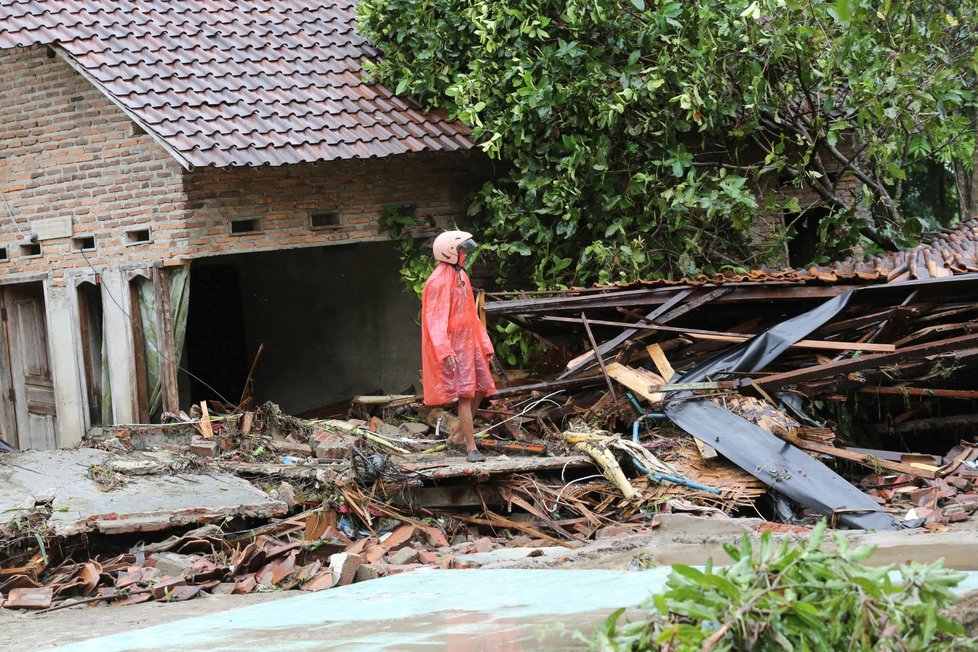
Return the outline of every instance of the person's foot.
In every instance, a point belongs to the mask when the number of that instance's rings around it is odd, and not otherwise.
[[[486,456],[477,449],[473,449],[467,453],[466,460],[471,463],[484,462],[486,461]]]
[[[464,441],[465,440],[456,442],[450,437],[446,442],[446,448],[448,452],[462,453],[466,453],[466,447]]]

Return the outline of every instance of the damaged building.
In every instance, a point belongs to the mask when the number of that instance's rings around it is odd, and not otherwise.
[[[418,361],[415,299],[401,293],[396,249],[378,222],[387,211],[408,212],[438,227],[465,213],[468,195],[487,178],[485,159],[472,153],[466,130],[441,112],[426,113],[382,86],[365,83],[362,65],[374,52],[356,31],[355,2],[279,2],[272,8],[240,3],[144,2],[126,8],[111,2],[92,0],[65,7],[39,2],[4,3],[0,39],[0,190],[3,194],[0,263],[3,338],[0,350],[0,426],[5,440],[22,449],[71,446],[94,424],[147,422],[190,402],[218,396],[236,404],[258,351],[262,357],[254,372],[255,400],[273,398],[296,415],[378,386],[396,391],[416,384]]]

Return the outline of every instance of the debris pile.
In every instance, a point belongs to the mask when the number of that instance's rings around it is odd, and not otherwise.
[[[0,593],[8,607],[59,608],[76,601],[120,604],[153,599],[187,599],[203,591],[234,593],[281,588],[318,590],[423,566],[455,569],[472,563],[470,555],[508,547],[536,557],[545,546],[580,547],[595,539],[655,528],[657,513],[679,511],[721,518],[758,514],[777,527],[795,527],[827,516],[833,525],[866,529],[947,528],[972,517],[978,505],[977,382],[972,371],[978,359],[978,276],[952,265],[930,279],[920,256],[907,258],[915,281],[865,286],[857,264],[826,274],[694,280],[686,284],[650,283],[552,292],[490,295],[484,306],[488,319],[514,321],[544,344],[559,370],[501,372],[497,392],[477,411],[477,438],[489,461],[471,465],[444,446],[459,425],[451,410],[425,407],[415,395],[359,396],[333,418],[302,418],[285,414],[273,404],[234,406],[205,401],[186,412],[165,415],[164,424],[105,428],[90,434],[86,482],[66,478],[60,487],[92,486],[83,506],[59,497],[33,503],[2,533],[9,556],[0,571]],[[170,521],[154,512],[106,510],[97,497],[149,496],[144,484],[165,476],[169,483],[249,481],[264,500],[242,493],[237,506],[181,504]],[[949,252],[962,241],[947,236],[941,251]],[[159,532],[158,541],[146,543],[146,532]],[[899,264],[886,275],[902,278]],[[87,535],[85,546],[69,539]]]

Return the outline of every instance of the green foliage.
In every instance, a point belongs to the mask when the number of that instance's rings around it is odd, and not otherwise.
[[[391,239],[396,241],[396,247],[402,263],[400,273],[403,284],[408,291],[419,297],[422,295],[424,285],[434,268],[436,262],[431,254],[431,250],[425,247],[425,238],[415,236],[419,229],[434,228],[434,222],[429,218],[420,221],[416,216],[414,205],[390,204],[385,206],[379,221],[380,229],[388,233]]]
[[[822,550],[826,526],[824,521],[814,528],[807,542],[772,544],[769,533],[763,535],[755,550],[745,534],[740,547],[724,546],[733,564],[716,570],[710,564],[703,570],[676,564],[667,582],[667,590],[641,605],[649,619],[622,623],[623,608],[611,615],[589,641],[593,649],[624,651],[758,650],[762,651],[803,650],[927,651],[972,650],[978,641],[964,638],[964,628],[941,613],[955,599],[952,590],[965,575],[944,569],[939,562],[927,565],[913,562],[894,571],[891,566],[875,568],[862,565],[875,549],[867,544],[852,548],[844,535],[835,536],[836,553]]]
[[[472,128],[473,137],[490,156],[508,163],[509,174],[484,186],[470,210],[487,218],[479,235],[505,272],[531,265],[533,282],[542,288],[718,271],[725,266],[754,267],[781,250],[776,237],[758,251],[754,220],[758,214],[799,213],[813,206],[764,189],[778,184],[813,190],[834,213],[820,225],[825,251],[846,247],[867,236],[881,246],[917,236],[922,225],[901,215],[899,203],[908,166],[927,157],[949,157],[971,131],[978,32],[974,4],[957,0],[804,2],[797,0],[720,0],[716,2],[681,2],[674,0],[362,0],[359,5],[360,28],[384,53],[371,71],[383,83],[428,105],[443,106]],[[864,190],[853,200],[846,181],[856,177]]]

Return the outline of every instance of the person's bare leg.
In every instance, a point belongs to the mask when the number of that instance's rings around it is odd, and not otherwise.
[[[459,432],[468,452],[475,450],[476,446],[474,438],[473,411],[473,398],[465,398],[459,397],[458,402]]]

